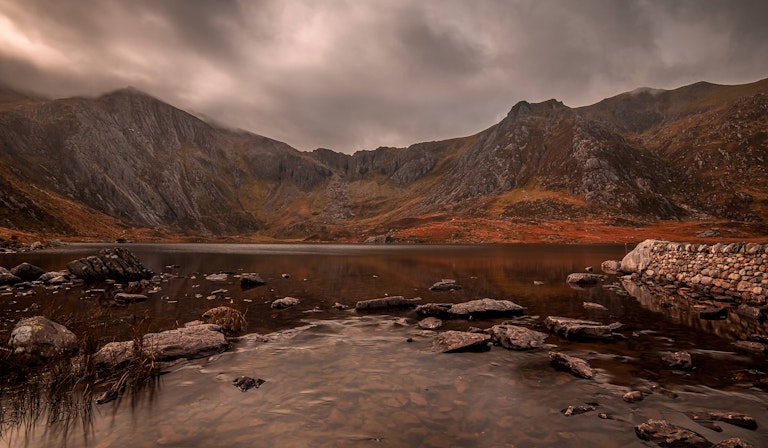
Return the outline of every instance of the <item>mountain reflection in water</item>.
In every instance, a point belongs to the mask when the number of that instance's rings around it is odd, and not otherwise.
[[[249,446],[469,446],[647,446],[634,435],[633,426],[650,418],[662,418],[696,431],[714,442],[738,435],[756,445],[767,439],[766,393],[737,374],[765,370],[765,357],[732,353],[730,340],[671,318],[609,288],[571,289],[563,281],[568,274],[624,255],[624,246],[559,246],[537,245],[485,246],[129,245],[136,255],[153,271],[175,273],[149,301],[113,312],[146,316],[157,329],[198,318],[206,308],[229,303],[247,311],[250,332],[269,333],[271,337],[245,336],[235,341],[231,350],[221,355],[176,366],[152,389],[94,408],[91,422],[75,421],[8,430],[0,440],[0,446]],[[586,358],[599,373],[591,382],[551,368],[546,349],[518,353],[497,347],[486,353],[433,354],[428,350],[435,333],[419,330],[413,310],[398,311],[382,316],[332,308],[336,301],[353,307],[356,301],[389,295],[421,296],[424,302],[458,302],[484,297],[512,300],[528,308],[522,325],[538,328],[547,315],[589,318],[605,322],[620,321],[625,325],[614,342],[571,342],[550,335],[549,348]],[[736,411],[752,415],[760,425],[755,432],[725,424],[720,434],[700,426],[685,416],[685,411]],[[69,260],[94,253],[99,247],[75,245],[66,248],[0,259],[2,266],[27,261],[49,270],[63,268]],[[74,289],[48,298],[42,290],[32,299],[44,309],[48,300],[82,313],[101,306]],[[204,281],[206,272],[259,272],[268,285],[243,291],[232,274],[225,283]],[[696,369],[690,372],[674,371],[660,360],[662,353],[690,350]],[[464,287],[456,292],[432,292],[427,287],[442,278],[453,278]],[[268,301],[286,296],[299,297],[301,304],[289,310],[271,311]],[[231,383],[243,375],[266,380],[260,388],[242,392]],[[447,321],[444,329],[487,328],[499,321]],[[0,302],[0,314],[6,322],[25,315],[4,296]],[[599,404],[594,412],[565,417],[560,410],[588,403]],[[649,392],[644,401],[628,404],[621,396],[632,388]],[[602,303],[609,312],[585,311],[583,301]],[[205,299],[214,289],[227,289],[226,297]],[[119,325],[110,339],[121,336]]]

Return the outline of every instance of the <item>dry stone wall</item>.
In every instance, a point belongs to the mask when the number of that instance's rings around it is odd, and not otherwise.
[[[768,244],[749,243],[707,244],[678,243],[666,241],[647,240],[642,243],[622,261],[621,270],[626,273],[636,274],[643,283],[667,284],[689,288],[713,297],[730,297],[757,304],[765,304],[768,291]]]

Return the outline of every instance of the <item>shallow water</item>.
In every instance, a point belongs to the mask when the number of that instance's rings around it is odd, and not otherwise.
[[[132,314],[159,328],[198,318],[203,310],[223,303],[246,310],[251,332],[272,333],[268,341],[246,335],[223,355],[178,366],[162,377],[158,387],[94,408],[94,417],[84,429],[80,420],[12,429],[0,437],[0,446],[124,446],[246,446],[646,446],[634,435],[633,426],[650,418],[663,418],[698,432],[714,442],[738,435],[758,446],[768,438],[767,393],[757,387],[766,367],[765,356],[733,353],[730,344],[733,333],[716,331],[724,322],[696,326],[678,312],[624,296],[609,288],[571,289],[563,282],[567,274],[624,256],[625,246],[557,246],[535,245],[489,246],[197,245],[128,245],[147,266],[158,272],[172,272],[180,278],[169,278],[147,303],[109,310],[107,318],[124,319],[125,328],[113,324],[103,338],[116,338],[129,327]],[[486,353],[434,354],[427,351],[435,334],[419,330],[414,311],[403,311],[384,316],[334,310],[334,301],[353,306],[356,301],[387,295],[421,296],[424,302],[457,302],[483,297],[510,299],[528,308],[523,324],[537,328],[547,315],[586,317],[606,322],[622,321],[621,336],[612,342],[569,342],[550,335],[551,348],[585,358],[600,372],[595,380],[583,380],[550,368],[546,350],[514,352],[497,347]],[[58,292],[40,289],[31,297],[0,296],[0,314],[6,323],[41,310],[56,310],[61,316],[105,308],[81,289]],[[99,247],[76,245],[57,250],[0,258],[0,264],[9,267],[25,260],[47,269],[61,269],[69,260],[94,253]],[[692,422],[683,412],[703,410],[744,412],[758,419],[757,432],[722,423],[720,434]],[[224,283],[204,281],[204,273],[221,272],[258,272],[269,284],[243,292],[233,275]],[[660,361],[661,354],[682,349],[691,352],[696,369],[690,372],[674,371]],[[442,278],[455,278],[464,288],[454,293],[428,291],[429,285]],[[290,294],[303,302],[294,309],[273,312],[267,302]],[[242,392],[231,384],[241,374],[266,380],[260,388]],[[560,411],[570,405],[599,404],[594,412],[566,417]],[[634,387],[649,392],[644,401],[632,405],[621,400],[623,394]],[[445,328],[490,327],[495,321],[448,321]],[[581,305],[585,301],[599,302],[610,309],[607,313],[586,312]],[[214,289],[228,289],[224,297],[211,300],[204,298]],[[21,312],[31,301],[41,308]],[[757,323],[750,330],[765,331]]]

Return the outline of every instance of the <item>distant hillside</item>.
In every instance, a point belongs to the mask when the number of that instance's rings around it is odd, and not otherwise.
[[[347,155],[324,149],[304,153],[267,137],[219,128],[136,90],[124,89],[95,98],[44,99],[0,88],[0,227],[47,235],[112,239],[122,235],[261,238],[359,241],[376,234],[388,234],[403,240],[478,240],[471,229],[494,226],[506,234],[517,225],[581,221],[634,227],[661,222],[741,222],[761,231],[768,212],[768,79],[751,84],[732,86],[699,83],[669,91],[638,89],[582,108],[570,108],[555,100],[534,104],[519,101],[501,122],[473,136],[416,144],[406,148],[384,148]],[[447,234],[440,234],[455,220],[471,224]]]

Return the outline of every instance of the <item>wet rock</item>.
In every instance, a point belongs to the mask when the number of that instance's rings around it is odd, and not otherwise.
[[[588,273],[573,273],[567,276],[566,282],[570,284],[574,284],[582,286],[589,285],[594,285],[604,280],[605,276],[604,275]]]
[[[433,291],[450,291],[457,290],[461,289],[461,285],[457,284],[455,280],[451,279],[442,279],[442,280],[433,284],[429,289]]]
[[[516,303],[506,300],[500,300],[486,298],[482,299],[478,299],[463,303],[453,304],[448,311],[448,314],[453,317],[463,318],[467,318],[471,317],[475,318],[498,317],[518,316],[524,314],[524,308]]]
[[[265,285],[266,283],[260,276],[258,273],[251,273],[247,274],[242,274],[240,281],[240,285],[242,289],[247,289]]]
[[[662,360],[666,362],[672,368],[689,370],[694,368],[693,367],[691,356],[688,352],[682,351],[677,352],[669,353],[662,355]]]
[[[239,333],[244,330],[247,324],[246,320],[243,314],[239,311],[230,307],[224,306],[221,306],[207,310],[202,316],[203,323],[208,324],[214,324],[220,326],[223,332],[227,335],[233,335]]]
[[[380,310],[386,309],[409,308],[415,307],[421,300],[421,298],[406,299],[404,296],[391,296],[390,297],[386,297],[368,300],[358,301],[355,306],[355,311]]]
[[[36,280],[46,272],[38,267],[27,262],[23,262],[10,270],[11,274],[15,275],[24,281],[31,281]]]
[[[649,419],[648,421],[635,427],[635,433],[640,439],[653,442],[662,447],[701,448],[711,447],[712,444],[701,435],[686,428],[671,424],[664,420],[659,420]]]
[[[148,355],[153,357],[155,361],[169,361],[182,358],[192,359],[205,357],[220,353],[227,349],[229,345],[219,326],[211,324],[204,324],[156,333],[148,333],[142,337],[141,349]],[[93,361],[96,366],[104,368],[114,368],[131,360],[138,349],[133,341],[109,342],[94,355]]]
[[[416,311],[418,315],[422,316],[443,317],[450,317],[448,312],[453,305],[448,303],[427,303],[416,307]]]
[[[624,402],[633,403],[641,401],[645,398],[644,397],[641,391],[634,390],[626,393],[625,393],[622,398]]]
[[[527,350],[542,347],[547,336],[547,334],[519,326],[502,324],[491,327],[489,331],[493,342],[500,345],[505,348],[513,350]]]
[[[423,329],[433,330],[441,327],[443,322],[439,319],[434,317],[427,317],[418,322],[418,326]]]
[[[77,337],[65,327],[42,316],[35,316],[23,319],[17,323],[12,331],[9,342],[14,354],[26,356],[35,359],[45,359],[54,357],[77,349]]]
[[[616,260],[607,260],[601,263],[601,270],[608,274],[617,274],[621,267],[621,262]]]
[[[64,270],[60,271],[52,271],[43,273],[38,279],[39,281],[50,284],[58,284],[65,283],[69,278],[69,271]]]
[[[622,259],[620,271],[629,274],[636,273],[640,274],[646,269],[653,259],[651,251],[654,245],[658,243],[665,243],[665,242],[649,239],[640,243]]]
[[[610,339],[613,335],[613,331],[621,327],[622,323],[616,322],[609,324],[603,324],[598,322],[561,317],[549,316],[544,321],[545,326],[551,331],[568,339]]]
[[[549,352],[549,356],[551,363],[555,368],[569,372],[574,375],[582,378],[589,379],[593,378],[595,374],[594,370],[589,366],[588,362],[580,358],[571,356],[556,352]]]
[[[130,250],[124,248],[102,249],[97,256],[92,256],[72,261],[67,264],[67,268],[71,275],[77,278],[88,281],[102,281],[107,279],[111,279],[119,281],[131,281],[151,278],[154,275],[152,271],[144,267]]]
[[[561,413],[568,417],[568,416],[577,415],[593,411],[597,408],[591,405],[584,406],[578,405],[580,406],[569,406],[566,408],[561,410]]]
[[[451,353],[460,352],[466,352],[485,351],[489,350],[489,346],[490,336],[486,334],[457,331],[450,330],[439,334],[434,341],[431,350],[434,352]]]
[[[608,311],[608,309],[604,306],[600,304],[592,302],[583,302],[583,307],[585,310],[598,311]]]
[[[750,430],[756,430],[758,426],[756,420],[747,414],[731,412],[721,412],[690,412],[686,414],[690,418],[703,426],[707,427],[721,433],[722,429],[716,426],[718,425],[712,425],[710,422],[717,421],[726,423]],[[713,426],[718,429],[714,429]]]
[[[224,273],[219,273],[215,274],[210,274],[204,277],[207,281],[216,282],[226,282],[228,278],[228,274]]]
[[[768,346],[762,343],[753,341],[737,341],[732,344],[735,349],[747,352],[758,353],[768,353]]]
[[[233,385],[238,388],[243,392],[245,392],[252,388],[258,388],[267,381],[260,379],[256,379],[246,376],[241,376],[233,380]]]
[[[10,271],[3,267],[0,267],[0,285],[12,285],[18,283],[22,281],[18,276],[12,274]]]
[[[748,442],[738,437],[733,437],[735,438],[730,438],[722,441],[712,446],[712,448],[754,448],[754,446]]]
[[[142,294],[116,293],[114,297],[114,301],[119,304],[124,304],[147,301],[148,297]]]
[[[279,310],[284,309],[295,306],[300,303],[299,299],[292,297],[284,297],[276,300],[271,303],[271,308]]]
[[[348,306],[340,303],[336,301],[332,307],[335,309],[340,311],[348,308]]]

